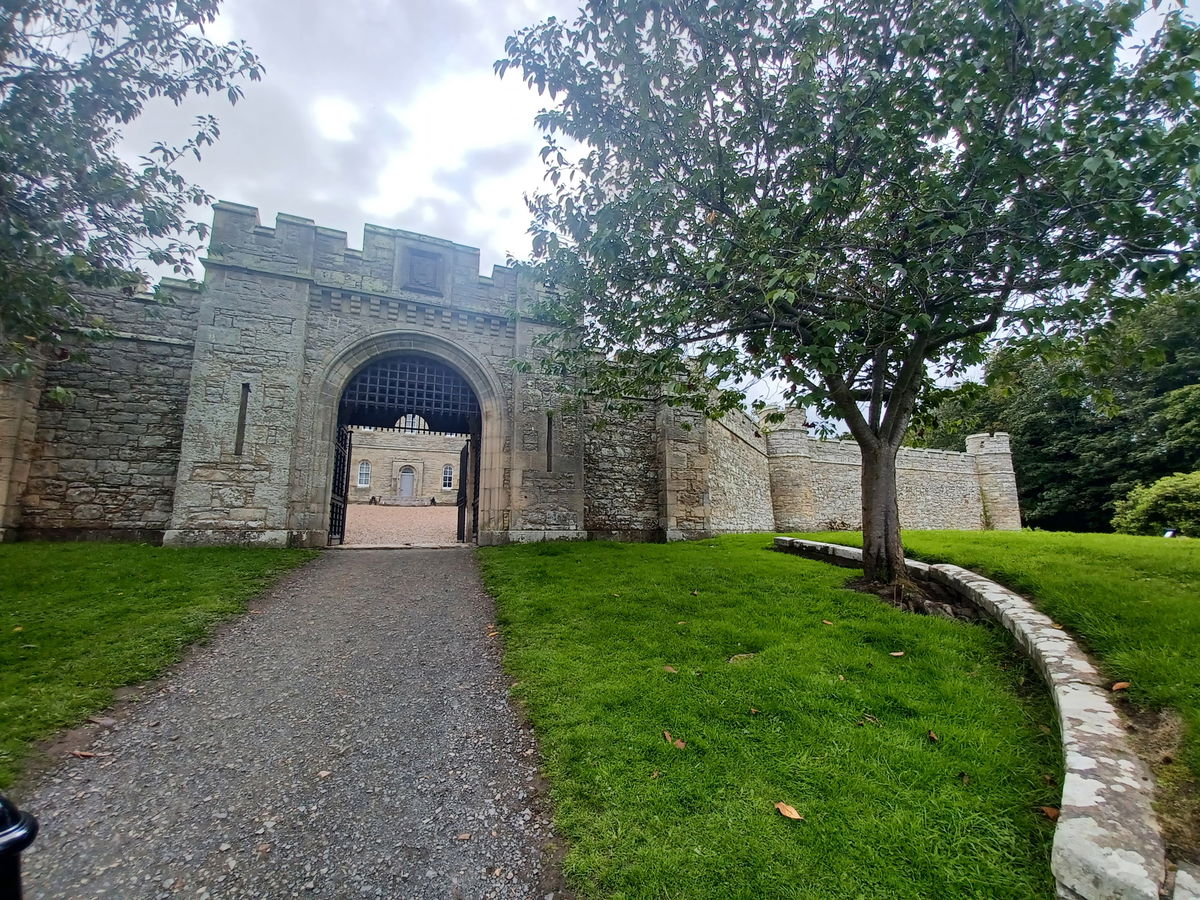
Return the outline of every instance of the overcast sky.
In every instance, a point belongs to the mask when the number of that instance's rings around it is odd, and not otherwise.
[[[542,182],[541,137],[532,119],[545,102],[512,72],[502,81],[491,70],[508,34],[552,14],[574,16],[576,0],[251,0],[224,0],[221,17],[208,34],[215,40],[245,39],[267,67],[263,81],[245,84],[245,98],[233,107],[213,96],[177,108],[167,103],[151,107],[126,130],[125,148],[136,156],[160,139],[179,143],[196,113],[213,112],[221,122],[221,141],[204,151],[203,160],[183,167],[186,175],[217,198],[259,207],[263,224],[272,225],[277,211],[308,217],[320,225],[348,231],[350,247],[360,247],[364,223],[407,229],[481,248],[481,270],[486,275],[509,254],[528,256],[528,215],[521,196]]]
[[[277,211],[312,218],[317,224],[347,231],[351,247],[360,247],[364,222],[411,230],[481,248],[484,275],[509,255],[528,256],[528,216],[522,195],[540,186],[544,170],[538,155],[542,142],[532,118],[545,102],[512,72],[502,81],[491,70],[509,33],[551,15],[575,17],[576,0],[223,0],[221,17],[208,33],[215,40],[245,39],[267,67],[263,82],[245,84],[245,98],[233,108],[218,97],[200,98],[177,108],[166,102],[150,106],[126,131],[125,151],[132,157],[144,152],[157,141],[180,142],[195,114],[209,112],[220,118],[222,137],[199,161],[180,168],[216,198],[258,206],[264,224],[272,225]]]

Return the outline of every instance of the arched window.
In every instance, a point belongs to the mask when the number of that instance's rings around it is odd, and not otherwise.
[[[396,428],[404,432],[411,433],[428,433],[430,429],[425,419],[420,416],[413,414],[409,414],[400,418],[396,423]]]
[[[371,466],[369,461],[364,460],[359,463],[358,470],[358,475],[357,486],[361,488],[369,487],[371,482]]]
[[[443,489],[449,489],[453,488],[453,465],[447,464],[443,467],[442,474],[442,485]]]

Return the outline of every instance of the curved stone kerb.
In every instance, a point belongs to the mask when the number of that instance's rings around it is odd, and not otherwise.
[[[953,565],[930,565],[910,561],[906,564],[914,579],[934,579],[972,603],[1007,630],[1044,676],[1058,714],[1065,761],[1061,809],[1054,837],[1051,865],[1061,896],[1097,900],[1158,900],[1166,873],[1164,844],[1152,806],[1154,787],[1151,772],[1131,748],[1120,717],[1103,686],[1099,672],[1070,636],[1021,596],[973,572]],[[775,537],[775,548],[815,558],[861,563],[861,549],[788,537]]]

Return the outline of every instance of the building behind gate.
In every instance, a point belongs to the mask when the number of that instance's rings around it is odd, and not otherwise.
[[[563,538],[680,539],[725,532],[795,530],[860,524],[857,445],[811,438],[797,411],[769,431],[740,410],[717,420],[648,400],[637,414],[597,430],[592,409],[568,402],[569,385],[540,371],[537,338],[550,328],[529,315],[529,291],[508,267],[480,276],[478,249],[410,232],[367,225],[361,250],[348,249],[346,234],[285,214],[265,228],[253,207],[218,203],[202,286],[169,283],[175,301],[167,307],[138,297],[93,295],[87,303],[109,325],[111,339],[27,382],[0,384],[0,537],[124,538],[178,544],[322,545],[338,537],[338,510],[353,500],[355,432],[392,426],[404,416],[421,416],[433,431],[464,435],[461,463],[452,465],[466,533],[483,544]],[[902,523],[908,528],[1019,528],[1020,520],[1007,435],[972,435],[966,453],[902,449],[899,462]],[[41,389],[47,381],[71,389],[70,400],[55,404]]]

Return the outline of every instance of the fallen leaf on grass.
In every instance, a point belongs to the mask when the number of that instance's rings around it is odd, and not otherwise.
[[[933,730],[928,730],[928,738],[931,742],[935,743],[939,741],[939,738]]]
[[[744,661],[752,658],[757,654],[753,653],[742,653],[733,655],[729,658],[728,662],[732,663]]]
[[[686,620],[681,620],[676,622],[677,625],[683,625],[688,624]]]
[[[888,653],[891,657],[901,657],[905,656],[905,651],[896,651]]]
[[[1045,817],[1053,821],[1059,819],[1060,811],[1058,808],[1050,806],[1043,806],[1038,807]]]
[[[839,680],[844,682],[846,680],[845,679],[844,675],[839,674],[838,678]]]
[[[656,779],[660,776],[661,772],[659,770],[655,770],[650,776],[651,779]]]
[[[86,759],[94,758],[97,755],[93,752],[87,751],[73,750],[69,752],[77,758]]]
[[[1131,682],[1124,681],[1114,683],[1111,687],[1111,690],[1115,692],[1127,690],[1131,686]]]
[[[679,749],[684,749],[687,743],[680,739],[674,738],[669,731],[665,730],[664,729],[663,734],[666,741]]]
[[[678,671],[676,667],[669,665],[664,665],[663,670],[669,673],[676,674]]]
[[[24,630],[23,626],[14,626],[12,630],[14,631],[12,632],[23,632]]]
[[[965,772],[959,772],[957,777],[959,778],[964,786],[970,784],[971,779],[969,775]]]
[[[759,709],[752,707],[750,709],[750,713],[753,715],[757,715],[760,711]]]
[[[798,813],[796,809],[790,805],[782,802],[776,802],[774,806],[782,816],[794,820],[804,820],[804,816]]]
[[[1052,628],[1063,629],[1063,627],[1061,624],[1052,622],[1051,625]]]
[[[822,623],[828,626],[835,624],[831,621],[823,618]]]
[[[690,592],[692,596],[696,596],[700,595],[698,590],[694,590]]]
[[[492,631],[487,634],[487,637],[492,638],[499,636],[499,632],[497,631]]]

